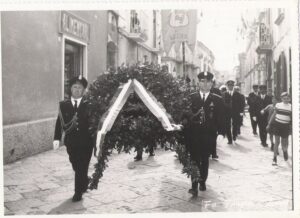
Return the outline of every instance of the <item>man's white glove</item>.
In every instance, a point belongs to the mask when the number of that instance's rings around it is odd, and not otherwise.
[[[240,116],[243,116],[245,114],[241,113],[240,112]]]
[[[182,130],[183,129],[183,125],[179,124],[171,124],[174,130]]]
[[[259,112],[263,115],[264,114],[264,110],[262,110]]]
[[[257,121],[256,117],[251,118],[255,121]]]
[[[59,140],[54,140],[53,143],[53,149],[56,150],[59,148]]]

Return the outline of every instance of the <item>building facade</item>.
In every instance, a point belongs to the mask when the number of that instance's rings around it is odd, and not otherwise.
[[[17,11],[15,12],[1,12],[2,54],[3,131],[3,151],[4,163],[8,163],[52,148],[55,121],[58,113],[58,102],[69,97],[69,80],[73,77],[81,74],[91,82],[106,69],[107,37],[107,23],[108,15],[106,11]]]
[[[174,77],[183,78],[188,78],[192,86],[197,87],[198,85],[198,80],[197,76],[199,72],[205,71],[209,71],[213,73],[218,72],[214,68],[214,62],[215,58],[212,51],[200,41],[197,41],[194,51],[191,51],[187,45],[183,47],[182,43],[177,52],[175,49],[175,46],[172,47],[169,53],[163,52],[162,59],[162,64],[167,65],[169,71]],[[183,53],[185,54],[185,59],[183,63]]]
[[[267,85],[269,95],[273,95],[278,99],[280,95],[283,91],[287,91],[291,93],[291,81],[292,77],[291,68],[291,33],[290,14],[287,9],[266,9],[257,13],[257,22],[254,22],[252,28],[248,35],[248,45],[245,54],[245,60],[240,59],[240,64],[241,74],[244,74],[245,88],[245,93],[249,93],[252,89],[252,85],[256,84],[260,85],[262,84]]]
[[[153,10],[124,10],[122,11],[118,11],[119,15],[119,25],[118,32],[119,30],[118,43],[118,66],[123,65],[129,66],[137,63],[154,64],[158,64],[159,61],[158,54],[160,51],[160,32],[161,34],[160,16],[159,11]]]

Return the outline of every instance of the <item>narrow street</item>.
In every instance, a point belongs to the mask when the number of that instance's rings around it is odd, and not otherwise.
[[[132,162],[135,154],[113,153],[103,177],[100,181],[98,190],[89,191],[80,202],[72,203],[71,198],[73,194],[73,172],[64,146],[57,150],[45,152],[4,166],[4,189],[5,215],[48,214],[88,214],[121,213],[187,212],[244,211],[287,211],[292,209],[292,176],[291,141],[289,147],[289,160],[284,162],[281,147],[279,148],[278,166],[272,166],[272,153],[270,149],[270,144],[268,140],[269,147],[265,148],[260,145],[259,137],[252,135],[249,118],[249,113],[244,120],[244,125],[241,130],[242,134],[233,145],[228,145],[225,138],[218,146],[219,161],[210,160],[210,169],[207,184],[207,191],[199,193],[198,198],[192,198],[188,191],[190,187],[190,179],[181,173],[182,166],[176,159],[174,152],[158,149],[154,157],[149,158],[145,154],[141,162]],[[90,166],[90,175],[93,171],[94,157]]]

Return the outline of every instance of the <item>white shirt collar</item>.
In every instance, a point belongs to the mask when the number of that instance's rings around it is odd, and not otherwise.
[[[203,94],[205,94],[205,100],[206,100],[208,96],[210,93],[211,92],[204,93],[200,91],[199,91],[201,98],[203,98]]]
[[[77,101],[77,106],[78,108],[82,99],[82,97],[77,99],[72,98],[74,97],[71,97],[71,100],[73,107],[75,103],[75,100]]]

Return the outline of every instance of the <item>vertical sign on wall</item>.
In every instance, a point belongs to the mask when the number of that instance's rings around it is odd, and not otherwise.
[[[189,47],[192,51],[194,50],[196,41],[197,23],[197,10],[162,10],[162,31],[164,48],[167,54],[175,43],[175,51],[178,51],[182,42],[186,42]]]

